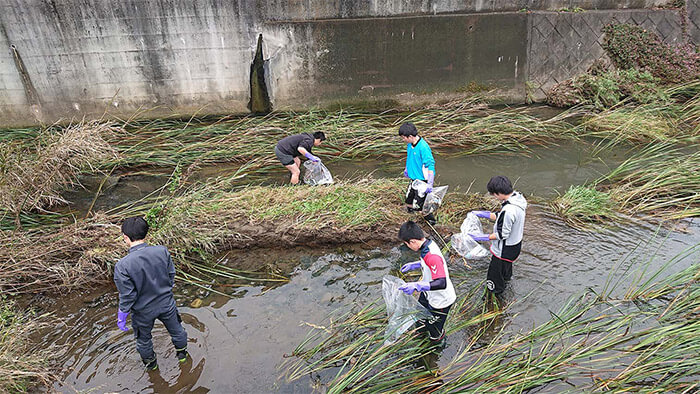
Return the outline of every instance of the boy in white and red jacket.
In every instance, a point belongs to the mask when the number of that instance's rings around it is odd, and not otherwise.
[[[401,268],[401,273],[417,269],[422,269],[422,276],[419,282],[410,282],[399,288],[405,293],[410,295],[415,291],[420,291],[419,302],[432,313],[433,318],[423,322],[430,335],[430,340],[434,343],[438,343],[444,339],[445,335],[444,325],[450,308],[456,299],[456,294],[452,283],[450,279],[447,265],[438,245],[431,240],[426,238],[421,228],[414,221],[406,221],[399,230],[399,237],[411,250],[420,252],[421,256],[420,261],[405,264]]]

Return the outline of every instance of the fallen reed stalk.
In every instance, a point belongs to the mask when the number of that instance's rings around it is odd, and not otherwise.
[[[409,332],[391,346],[382,346],[386,318],[381,301],[335,319],[322,330],[314,329],[295,350],[283,366],[285,378],[290,382],[310,375],[318,380],[317,386],[328,393],[349,392],[363,393],[378,392],[422,393],[427,392],[520,392],[529,390],[566,391],[610,391],[692,392],[699,388],[700,368],[697,357],[700,346],[700,318],[700,266],[696,263],[678,273],[662,279],[650,280],[630,289],[622,296],[606,296],[590,291],[571,299],[548,321],[528,331],[515,334],[502,330],[489,338],[489,330],[479,329],[479,323],[492,320],[498,312],[480,313],[477,290],[459,298],[447,324],[448,335],[463,329],[465,340],[452,360],[441,370],[426,368],[419,362],[430,354],[425,342]],[[700,250],[699,244],[685,252],[685,257],[692,259]]]

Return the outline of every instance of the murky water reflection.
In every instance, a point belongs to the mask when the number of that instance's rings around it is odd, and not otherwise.
[[[325,325],[328,313],[350,309],[381,298],[381,277],[386,274],[395,274],[400,264],[412,258],[411,252],[392,247],[365,251],[355,246],[329,251],[306,250],[237,252],[235,258],[263,264],[281,260],[280,268],[291,277],[290,282],[276,287],[252,286],[236,289],[238,297],[234,299],[213,295],[204,298],[201,308],[189,307],[193,298],[203,296],[196,289],[176,288],[177,298],[190,341],[191,361],[181,366],[177,364],[169,337],[163,326],[157,323],[154,332],[154,341],[160,364],[159,373],[144,373],[131,333],[124,334],[116,329],[115,316],[117,302],[115,290],[107,288],[43,304],[62,318],[64,323],[47,333],[42,342],[67,348],[61,383],[55,386],[56,390],[67,391],[92,389],[97,392],[308,392],[312,390],[310,379],[289,384],[278,379],[280,362],[300,343],[312,325]],[[514,267],[514,277],[507,289],[508,299],[521,301],[512,306],[503,322],[510,333],[529,329],[532,325],[546,320],[571,296],[589,287],[600,289],[615,270],[624,271],[629,265],[639,269],[649,262],[649,271],[657,268],[681,251],[700,242],[700,222],[688,219],[688,233],[670,232],[638,220],[592,232],[575,231],[534,204],[528,212],[523,254]],[[471,271],[455,263],[451,267],[452,272],[460,272],[462,283],[457,290],[476,286],[485,278],[488,260],[471,262]],[[457,334],[451,336],[439,363],[444,365],[456,354],[462,338]],[[697,253],[670,269],[675,272],[700,259]]]

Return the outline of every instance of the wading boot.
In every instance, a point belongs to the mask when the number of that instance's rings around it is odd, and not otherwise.
[[[445,349],[447,343],[446,340],[446,333],[444,329],[443,330],[440,337],[436,339],[430,338],[430,346],[432,351],[437,351],[437,352],[441,351]]]
[[[180,363],[185,363],[188,357],[188,353],[185,347],[182,349],[176,349],[176,356],[179,362]]]
[[[158,369],[157,359],[155,358],[151,359],[153,360],[142,360],[147,371],[154,371]]]
[[[425,216],[424,215],[424,220],[425,219],[427,223],[434,226],[437,222],[433,214],[431,213]]]

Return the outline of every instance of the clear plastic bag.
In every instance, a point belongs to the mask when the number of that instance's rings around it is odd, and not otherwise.
[[[489,255],[489,251],[475,241],[466,233],[457,233],[452,235],[451,240],[451,246],[458,254],[467,259],[479,259]]]
[[[428,194],[424,203],[422,211],[424,215],[427,215],[435,212],[441,204],[447,192],[449,185],[435,187],[432,192]]]
[[[304,176],[304,183],[312,186],[329,184],[333,184],[334,182],[330,172],[321,162],[314,162],[309,160],[304,162],[305,171]]]
[[[431,318],[432,314],[413,297],[405,294],[398,288],[406,283],[402,279],[393,276],[387,275],[383,277],[382,285],[383,297],[385,301],[387,312],[389,319],[385,334],[385,340],[384,344],[388,345],[395,342],[403,333],[412,328],[417,321]]]
[[[461,233],[452,234],[451,243],[453,249],[462,256],[468,259],[477,259],[485,257],[489,255],[489,251],[471,238],[468,234],[482,234],[483,230],[479,218],[474,214],[470,212],[465,219],[460,227]]]

